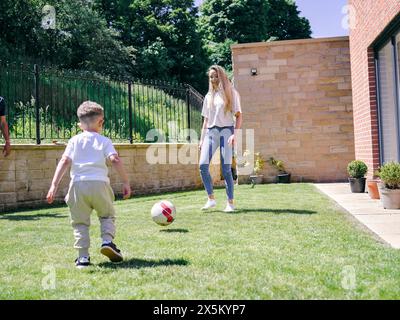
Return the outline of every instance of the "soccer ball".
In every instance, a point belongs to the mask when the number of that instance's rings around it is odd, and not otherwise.
[[[165,200],[160,201],[155,204],[154,204],[151,210],[151,216],[154,222],[155,222],[160,225],[165,226],[169,225],[170,224],[175,220],[176,212],[175,206],[169,201]]]

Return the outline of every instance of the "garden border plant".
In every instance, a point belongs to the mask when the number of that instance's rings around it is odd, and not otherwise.
[[[347,172],[349,176],[349,178],[348,178],[352,194],[353,193],[363,193],[365,192],[365,188],[366,180],[365,176],[368,171],[368,167],[367,166],[363,161],[359,160],[354,160],[350,162],[349,161],[347,168]]]

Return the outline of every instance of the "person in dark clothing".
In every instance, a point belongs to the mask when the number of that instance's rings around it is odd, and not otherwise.
[[[6,157],[10,154],[11,150],[8,125],[6,119],[6,106],[4,98],[0,96],[0,129],[5,140],[5,144],[3,150],[3,155]]]

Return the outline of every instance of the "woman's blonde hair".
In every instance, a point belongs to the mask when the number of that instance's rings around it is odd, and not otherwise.
[[[225,69],[220,66],[216,65],[212,65],[209,69],[207,74],[209,75],[210,71],[212,70],[216,71],[219,81],[218,89],[222,91],[222,97],[224,101],[225,106],[224,111],[227,112],[232,112],[232,105],[233,87],[227,75]],[[209,79],[209,91],[207,91],[211,94],[211,98],[208,101],[208,106],[210,109],[213,105],[214,96],[216,91],[213,88],[211,81]]]

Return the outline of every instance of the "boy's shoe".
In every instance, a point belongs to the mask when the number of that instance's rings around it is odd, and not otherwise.
[[[76,267],[80,269],[83,268],[88,267],[90,264],[90,257],[82,256],[84,257],[77,257],[79,258],[75,259],[75,263]]]
[[[123,261],[123,257],[119,250],[113,242],[109,242],[111,243],[103,243],[100,251],[103,255],[107,256],[112,262],[119,262]]]
[[[235,210],[235,208],[233,204],[230,204],[228,201],[226,208],[225,207],[224,212],[234,212]]]
[[[212,208],[216,206],[216,201],[213,199],[208,199],[207,203],[200,209],[202,210],[206,210],[210,208]]]

